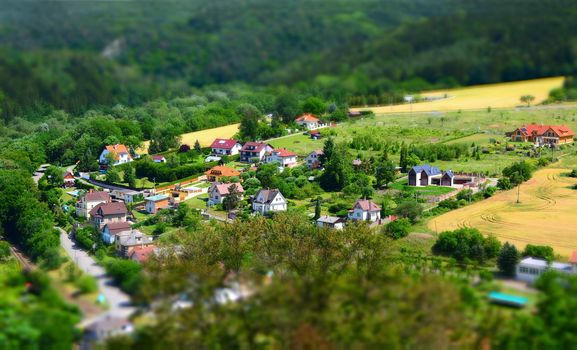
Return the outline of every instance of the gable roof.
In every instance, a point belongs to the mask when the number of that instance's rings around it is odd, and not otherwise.
[[[421,173],[419,172],[425,171],[426,174],[430,176],[433,175],[437,175],[441,174],[441,171],[438,167],[429,165],[430,164],[424,164],[422,165],[413,167],[411,170],[415,171],[417,173]]]
[[[118,243],[123,246],[134,246],[144,244],[149,244],[153,243],[153,239],[149,236],[137,230],[132,230],[118,235]]]
[[[280,194],[282,197],[282,193],[277,189],[260,189],[256,194],[254,198],[255,198],[255,202],[259,203],[268,204],[272,203],[272,202],[276,196]],[[258,197],[262,194],[263,201],[262,202],[258,202]]]
[[[270,155],[274,155],[280,157],[288,157],[297,156],[297,154],[288,150],[285,148],[280,148],[282,149],[277,149],[270,152]]]
[[[103,229],[107,228],[111,235],[115,235],[118,233],[125,231],[129,231],[131,228],[131,224],[128,222],[115,222],[113,223],[109,223],[105,225]]]
[[[124,153],[128,155],[128,158],[131,158],[131,156],[126,146],[122,144],[116,144],[114,145],[109,145],[105,146],[105,149],[109,151],[111,153],[115,155],[122,154]]]
[[[308,113],[302,115],[297,118],[296,117],[296,122],[319,122],[320,120],[313,115]]]
[[[273,147],[264,142],[246,142],[241,149],[241,151],[260,152],[268,146],[272,147],[271,148]]]
[[[318,149],[320,150],[315,150],[310,153],[309,152],[309,156],[313,154],[316,154],[317,156],[320,155],[324,155],[324,154],[323,150]]]
[[[111,197],[108,193],[103,191],[99,191],[89,190],[85,195],[84,197],[85,201],[89,202],[100,201],[104,201],[106,202],[111,201]]]
[[[152,158],[154,160],[165,160],[165,157],[161,155],[153,155]]]
[[[344,221],[342,218],[336,216],[332,216],[324,215],[326,216],[322,216],[317,219],[317,222],[320,222],[329,224],[333,224],[338,223]]]
[[[155,251],[156,247],[153,245],[149,245],[147,246],[136,246],[132,251],[129,257],[133,260],[135,260],[141,263],[146,262]]]
[[[238,143],[236,140],[232,139],[222,139],[216,138],[211,145],[211,148],[228,149],[232,149]]]
[[[155,202],[168,199],[170,197],[163,195],[153,195],[155,196],[150,196],[145,198],[144,197],[145,201],[150,201]]]
[[[454,175],[451,170],[446,170],[448,171],[444,172],[443,176],[445,176],[445,175],[449,177],[449,178],[453,178],[454,176]]]
[[[75,179],[73,174],[71,172],[67,171],[63,178],[66,180],[67,179]]]
[[[215,166],[204,173],[208,176],[211,175],[228,177],[239,176],[240,176],[240,172],[232,168],[224,166]]]
[[[90,215],[93,216],[104,215],[102,216],[113,215],[124,215],[128,212],[124,202],[109,202],[105,203],[101,203],[96,206],[90,211]]]
[[[229,189],[232,185],[236,185],[237,191],[237,192],[242,193],[244,193],[244,189],[240,183],[214,183],[209,190],[209,192],[216,190],[219,194],[224,195],[228,195],[229,193]]]
[[[574,134],[571,128],[565,125],[549,125],[537,124],[533,123],[521,127],[517,129],[522,133],[527,136],[535,135],[537,136],[541,136],[547,132],[550,128],[554,132],[560,137],[566,137],[573,136]]]
[[[372,201],[371,200],[359,199],[355,204],[353,208],[359,208],[364,211],[371,211],[369,212],[375,211],[379,211],[382,209]]]

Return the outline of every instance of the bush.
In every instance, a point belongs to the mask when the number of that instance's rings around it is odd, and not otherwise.
[[[528,244],[522,253],[523,256],[528,257],[532,257],[544,259],[548,261],[554,261],[554,252],[553,248],[549,246]]]
[[[139,285],[141,267],[136,261],[112,258],[111,258],[104,261],[105,268],[108,274],[111,275],[121,288],[123,290],[129,294],[133,294],[137,292]]]
[[[399,204],[395,210],[396,215],[409,219],[412,223],[416,223],[422,214],[423,212],[423,206],[415,201],[406,201]]]
[[[82,276],[76,280],[75,285],[78,289],[78,291],[82,294],[86,294],[96,292],[98,289],[98,285],[96,279],[91,276],[87,275]]]
[[[411,226],[411,221],[406,218],[400,218],[393,221],[383,227],[383,233],[388,236],[396,240],[407,236],[410,230]]]
[[[0,241],[0,261],[4,261],[8,260],[11,256],[10,244],[8,242],[4,241]]]
[[[482,263],[487,259],[493,258],[499,253],[500,243],[493,235],[486,238],[476,229],[472,228],[463,228],[452,231],[445,231],[440,234],[432,248],[434,254],[449,256],[454,258],[458,261],[462,261],[466,259],[470,259]]]
[[[573,178],[577,178],[577,169],[573,169],[568,175],[568,176]]]
[[[60,255],[59,249],[57,248],[49,248],[42,254],[41,261],[41,267],[47,270],[52,270],[56,269],[60,266],[63,261]]]
[[[76,231],[75,236],[76,241],[86,250],[92,250],[95,244],[99,239],[99,234],[97,229],[93,226],[85,226],[87,227],[80,228]]]

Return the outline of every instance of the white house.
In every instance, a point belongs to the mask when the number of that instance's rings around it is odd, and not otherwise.
[[[264,215],[272,212],[287,211],[287,202],[285,198],[282,194],[278,189],[261,189],[256,194],[253,201],[252,206],[253,211]]]
[[[344,221],[342,218],[334,216],[321,216],[317,221],[317,226],[320,227],[324,227],[336,229],[340,230],[344,229]]]
[[[166,163],[166,158],[164,156],[160,155],[153,155],[152,158],[153,162],[158,163]]]
[[[250,162],[254,160],[263,161],[267,153],[270,153],[273,149],[273,147],[266,143],[262,142],[246,142],[243,146],[240,151],[240,162]]]
[[[303,127],[309,130],[317,129],[320,125],[320,120],[313,115],[311,114],[304,114],[297,118],[296,118],[295,122],[302,127]]]
[[[555,262],[550,263],[545,260],[531,257],[528,257],[521,260],[516,267],[516,279],[529,283],[534,283],[538,279],[540,275],[549,270],[554,270],[561,273],[573,274],[577,273],[575,264]]]
[[[276,149],[267,154],[265,161],[265,163],[271,163],[278,162],[281,168],[292,167],[297,166],[297,157],[296,153],[289,151],[284,148],[280,149]]]
[[[229,195],[230,189],[233,185],[236,186],[236,190],[240,195],[241,200],[244,192],[243,186],[239,183],[213,183],[208,191],[209,198],[208,200],[211,205],[223,203],[224,199]]]
[[[242,147],[242,146],[238,141],[231,139],[215,139],[211,145],[211,150],[213,155],[225,155],[229,156],[238,154]]]
[[[113,145],[106,145],[99,158],[99,164],[107,164],[108,162],[107,158],[108,154],[112,154],[114,161],[113,166],[115,165],[127,163],[132,161],[133,159],[128,149],[125,145],[121,144],[117,144]]]
[[[370,200],[360,199],[354,205],[352,210],[349,211],[348,216],[349,219],[355,221],[362,221],[377,222],[381,220],[381,208]]]
[[[109,194],[103,191],[98,191],[90,190],[80,197],[75,206],[76,215],[79,217],[84,217],[90,220],[90,211],[99,204],[111,202],[111,198]]]
[[[321,157],[324,153],[323,150],[313,150],[305,159],[306,164],[308,168],[309,169],[313,169],[322,168]]]

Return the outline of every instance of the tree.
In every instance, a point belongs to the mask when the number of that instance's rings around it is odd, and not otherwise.
[[[241,196],[238,187],[235,183],[232,183],[228,188],[228,194],[223,200],[223,204],[227,210],[227,211],[231,211],[237,208],[241,201]]]
[[[529,107],[531,103],[535,100],[535,97],[532,95],[528,95],[530,94],[521,96],[520,101],[524,103],[526,103],[527,107]]]
[[[44,176],[46,178],[47,182],[50,187],[61,187],[64,181],[63,174],[62,170],[58,167],[54,166],[49,166],[46,170]]]
[[[119,183],[120,181],[120,177],[118,169],[112,166],[109,166],[106,173],[106,182],[111,183]]]
[[[313,219],[316,220],[320,218],[321,214],[321,206],[320,197],[317,197],[315,205],[315,213]]]
[[[335,145],[334,139],[333,137],[329,137],[324,143],[323,152],[322,156],[320,154],[319,160],[321,164],[325,164],[328,159],[331,159],[334,151]]]
[[[179,148],[178,153],[185,153],[191,150],[190,146],[188,144],[181,144]]]
[[[407,236],[409,232],[412,225],[410,220],[406,218],[400,218],[393,221],[383,227],[382,232],[389,237],[393,239],[399,239]]]
[[[277,113],[281,118],[281,119],[284,124],[288,124],[293,123],[297,115],[301,112],[299,106],[299,102],[295,94],[291,92],[286,92],[277,96],[275,102],[274,107]]]
[[[194,146],[194,150],[198,153],[202,153],[202,149],[200,144],[198,140],[198,138],[195,142]]]
[[[554,261],[554,251],[552,247],[548,246],[527,244],[525,248],[522,253],[522,256],[527,257],[532,257],[544,259],[548,261]]]
[[[320,181],[321,186],[327,191],[337,191],[341,190],[348,185],[353,172],[352,167],[351,158],[348,153],[347,147],[343,144],[339,144],[335,146],[334,151],[329,152],[330,158],[325,155],[326,162],[324,164],[325,170],[321,176]]]
[[[303,112],[307,113],[311,113],[319,116],[325,114],[327,109],[326,103],[321,99],[317,97],[312,96],[308,98],[307,98],[303,104],[302,109]]]
[[[409,219],[412,223],[416,223],[419,219],[422,214],[423,210],[422,205],[415,201],[409,200],[403,202],[399,204],[395,210],[396,215]]]
[[[124,180],[128,185],[128,186],[132,188],[136,188],[136,178],[135,171],[132,165],[128,164],[125,168],[124,173]]]
[[[259,124],[261,117],[261,112],[254,105],[248,104],[241,104],[237,109],[237,113],[241,115],[241,119],[239,131],[241,138],[245,140],[255,140],[259,137],[258,132]]]
[[[516,266],[518,262],[520,257],[517,248],[513,245],[506,242],[502,247],[497,258],[497,264],[500,272],[506,276],[513,277],[515,276]]]
[[[400,153],[400,160],[399,165],[401,168],[401,172],[406,173],[408,170],[408,162],[407,164],[408,158],[408,150],[407,146],[403,143],[401,146]]]
[[[386,186],[390,183],[395,179],[396,170],[394,165],[390,160],[386,160],[377,167],[376,176],[376,188],[381,188],[382,186]]]

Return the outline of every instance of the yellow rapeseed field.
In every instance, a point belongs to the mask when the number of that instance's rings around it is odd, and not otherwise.
[[[187,144],[192,148],[197,139],[202,147],[207,147],[211,145],[215,138],[230,138],[234,136],[239,130],[240,124],[233,124],[231,125],[187,133],[181,135],[182,138],[181,143],[183,144]],[[147,154],[148,152],[149,141],[145,141],[142,148],[137,150],[138,153],[143,154]]]
[[[396,113],[407,112],[426,112],[439,111],[444,112],[462,110],[485,109],[488,107],[495,108],[509,108],[523,105],[520,101],[521,95],[533,95],[535,98],[533,104],[539,103],[546,99],[550,91],[555,88],[562,86],[564,77],[554,77],[539,79],[495,84],[481,85],[455,89],[434,91],[427,92],[420,95],[424,96],[441,97],[448,95],[444,99],[428,102],[387,106],[381,106],[366,108],[354,108],[351,110],[365,110],[370,109],[376,114]]]
[[[555,168],[546,168],[535,173],[532,179],[520,186],[520,203],[516,203],[517,199],[517,188],[499,193],[491,198],[445,214],[431,220],[428,224],[429,228],[438,232],[464,227],[473,227],[479,229],[482,233],[495,235],[502,242],[508,241],[516,245],[518,249],[523,249],[526,244],[548,245],[553,247],[556,253],[565,256],[569,256],[572,250],[577,250],[577,190],[569,188],[576,183],[577,179],[564,176],[570,170]]]

